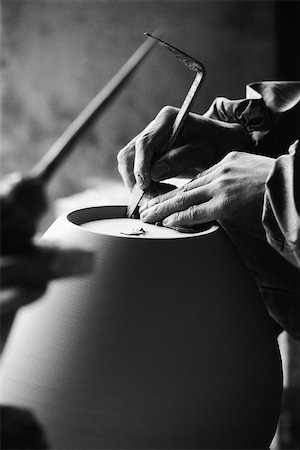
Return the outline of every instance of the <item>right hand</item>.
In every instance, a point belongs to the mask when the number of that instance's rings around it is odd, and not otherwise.
[[[140,208],[140,218],[144,221],[150,223],[161,222],[163,226],[174,228],[193,228],[197,225],[217,220],[221,222],[228,221],[243,224],[260,223],[262,215],[264,198],[266,187],[266,181],[274,165],[274,159],[260,155],[233,151],[225,156],[220,162],[203,172],[192,181],[181,187],[152,199]]]
[[[167,106],[162,109],[154,120],[137,136],[128,143],[118,154],[118,168],[125,184],[131,190],[136,182],[143,189],[147,188],[152,180],[159,181],[178,176],[191,177],[221,160],[227,153],[233,149],[247,150],[251,144],[251,137],[242,125],[235,123],[227,123],[192,113],[189,114],[176,142],[176,147],[171,148],[166,154],[164,149],[174,121],[178,111],[176,107]]]

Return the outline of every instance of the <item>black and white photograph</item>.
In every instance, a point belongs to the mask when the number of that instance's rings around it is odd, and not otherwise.
[[[0,394],[1,450],[299,450],[300,446],[300,0],[0,0],[0,138],[1,146],[0,211],[0,308],[1,325]]]

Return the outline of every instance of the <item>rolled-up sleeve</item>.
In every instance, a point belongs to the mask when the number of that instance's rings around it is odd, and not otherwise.
[[[279,82],[259,82],[246,85],[246,99],[230,100],[224,97],[217,97],[205,115],[211,118],[233,123],[239,123],[247,129],[252,138],[252,152],[276,158],[274,167],[267,180],[262,222],[266,235],[267,242],[290,263],[299,268],[300,264],[300,180],[300,82],[283,81]]]
[[[263,212],[263,225],[266,232],[266,236],[268,243],[288,261],[295,266],[300,268],[300,179],[300,144],[297,140],[289,149],[289,153],[281,156],[276,159],[274,166],[267,180]]]
[[[274,165],[267,179],[261,220],[256,223],[244,224],[242,228],[238,223],[227,221],[222,224],[241,254],[252,275],[265,303],[271,317],[294,338],[300,339],[300,142],[300,82],[291,82],[270,82],[252,83],[246,87],[246,99],[236,100],[229,100],[223,97],[217,98],[207,112],[206,117],[244,125],[252,139],[252,152],[274,158]]]

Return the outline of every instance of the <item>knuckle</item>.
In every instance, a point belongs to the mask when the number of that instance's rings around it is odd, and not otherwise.
[[[222,196],[224,193],[228,184],[228,179],[224,176],[219,176],[218,179],[213,182],[212,186],[211,186],[218,197]]]
[[[239,152],[235,150],[232,150],[234,151],[230,151],[226,156],[226,160],[227,159],[230,161],[236,160],[238,158],[239,154]]]
[[[117,160],[119,165],[121,165],[128,160],[131,156],[133,152],[131,148],[129,147],[123,147],[125,148],[121,149],[117,155]]]
[[[139,171],[142,166],[144,165],[145,153],[145,138],[144,136],[137,138],[135,145],[135,157],[134,159],[135,171]]]
[[[151,142],[152,138],[152,134],[151,134],[150,130],[149,130],[136,138],[135,145],[135,155],[141,157],[146,153],[147,149],[149,150],[148,147]]]
[[[221,171],[221,177],[223,176],[225,180],[225,176],[229,174],[232,170],[232,168],[230,164],[228,163],[226,163],[222,166]]]
[[[197,220],[198,216],[198,210],[196,205],[192,205],[188,210],[188,218],[191,222],[195,222]]]
[[[141,135],[136,138],[135,145],[135,149],[140,149],[143,145],[145,141],[145,135],[143,135],[145,134]]]
[[[164,106],[160,111],[157,116],[157,118],[166,120],[171,119],[177,114],[178,109],[172,106],[166,105],[168,106]]]
[[[153,210],[156,214],[158,211],[158,209],[159,199],[160,198],[156,197],[150,201],[148,207],[149,208],[154,208]]]
[[[147,202],[147,208],[152,208],[153,206],[156,213],[157,211],[157,209],[156,204],[157,206],[160,202],[160,200],[159,196],[152,198],[151,200]]]
[[[132,157],[131,159],[128,155],[126,156],[122,156],[118,157],[118,170],[120,174],[123,174],[125,172],[130,172],[132,169]]]
[[[184,206],[186,200],[186,196],[185,192],[181,191],[174,198],[174,203],[176,207],[180,207]]]

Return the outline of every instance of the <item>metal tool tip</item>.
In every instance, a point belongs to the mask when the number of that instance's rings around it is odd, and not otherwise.
[[[144,35],[152,39],[157,41],[158,42],[162,42],[161,39],[160,39],[157,37],[147,32],[144,32]],[[156,34],[158,34],[157,32]]]
[[[154,40],[158,41],[160,40],[159,37],[161,37],[163,30],[163,28],[162,27],[158,27],[150,33],[148,32],[144,32],[144,35]]]

